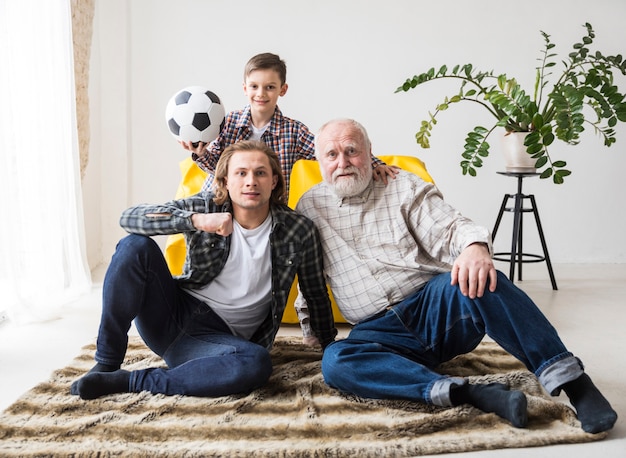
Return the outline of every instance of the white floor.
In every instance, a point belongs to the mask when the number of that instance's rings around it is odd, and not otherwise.
[[[626,264],[596,265],[555,265],[555,272],[559,290],[553,292],[544,263],[525,266],[524,281],[518,283],[535,301],[559,331],[566,345],[585,362],[587,371],[618,412],[618,422],[607,439],[595,443],[467,453],[462,456],[475,457],[518,457],[525,456],[557,458],[562,457],[572,458],[593,456],[605,458],[626,457],[626,336]],[[0,366],[1,370],[0,411],[7,407],[26,391],[49,376],[52,371],[65,365],[75,356],[81,346],[93,340],[96,335],[99,318],[102,270],[95,271],[93,293],[88,297],[67,305],[57,313],[58,318],[44,322],[18,326],[6,322],[0,325]],[[298,326],[284,326],[281,332],[287,334],[299,334]],[[507,264],[501,264],[497,267],[507,271]],[[344,336],[348,329],[343,327],[340,334]],[[438,456],[460,456],[455,454]]]

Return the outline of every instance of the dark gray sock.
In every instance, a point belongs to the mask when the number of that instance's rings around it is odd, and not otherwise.
[[[617,419],[617,414],[612,408],[608,401],[600,392],[587,374],[583,373],[580,377],[573,381],[564,384],[562,388],[568,396],[577,413],[577,417],[581,423],[583,430],[589,433],[597,433],[609,430],[613,427]]]
[[[71,386],[71,394],[77,395],[86,400],[95,399],[101,396],[116,393],[129,392],[130,371],[118,370],[113,372],[90,372],[80,379],[74,382]]]
[[[503,418],[511,422],[514,427],[522,428],[527,426],[528,421],[527,410],[527,399],[523,392],[515,390],[511,391],[506,385],[498,383],[485,384],[468,384],[452,387],[450,393],[450,397],[453,405],[457,405],[465,403],[469,404],[485,412],[494,413]]]

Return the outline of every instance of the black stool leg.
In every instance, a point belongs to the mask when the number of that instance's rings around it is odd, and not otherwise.
[[[515,265],[518,261],[521,269],[522,257],[521,249],[517,251],[520,246],[520,242],[522,234],[520,233],[521,229],[522,207],[523,200],[522,187],[522,178],[518,177],[518,188],[517,193],[514,197],[514,207],[513,211],[514,215],[513,229],[510,258],[510,266],[509,279],[514,282],[515,272]]]
[[[512,197],[510,194],[505,194],[495,223],[494,226],[492,233],[492,244],[495,240],[495,237],[505,210],[508,199]]]
[[[529,195],[531,203],[533,212],[537,226],[545,260],[548,270],[553,290],[558,290],[552,266],[548,252],[547,245],[540,220],[538,211],[535,199],[533,194]]]
[[[522,271],[524,251],[523,250],[523,228],[524,212],[523,203],[526,196],[521,195],[521,202],[519,212],[520,212],[519,217],[519,222],[518,245],[517,251],[518,261],[518,280],[522,282]]]

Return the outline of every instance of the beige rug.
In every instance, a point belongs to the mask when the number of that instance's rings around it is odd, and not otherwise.
[[[398,457],[504,448],[529,447],[553,444],[588,442],[604,438],[607,434],[591,435],[583,432],[571,409],[563,404],[552,400],[545,394],[535,378],[495,344],[484,342],[474,352],[447,363],[443,369],[446,373],[470,377],[475,380],[504,382],[527,393],[529,404],[529,427],[517,430],[491,413],[487,414],[468,406],[445,409],[404,401],[375,401],[343,396],[325,385],[320,374],[320,352],[302,346],[297,338],[282,337],[277,340],[273,354],[275,370],[267,386],[248,395],[210,399],[179,396],[152,395],[148,393],[111,395],[94,401],[83,401],[69,394],[70,384],[93,365],[94,344],[84,347],[79,356],[66,367],[54,372],[48,381],[33,388],[0,415],[0,456],[7,457],[101,457],[124,456],[155,457],[375,457]],[[139,338],[131,338],[125,366],[129,370],[160,364],[161,360],[144,347]]]

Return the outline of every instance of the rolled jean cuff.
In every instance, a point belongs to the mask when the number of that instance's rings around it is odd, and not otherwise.
[[[562,385],[576,379],[582,375],[584,371],[584,367],[581,361],[577,357],[569,356],[559,360],[545,368],[538,376],[539,381],[546,390],[551,396],[558,396],[560,393]]]
[[[444,407],[449,407],[453,406],[450,397],[450,391],[452,387],[465,385],[466,381],[465,379],[458,377],[447,377],[435,381],[430,391],[430,397],[433,405]]]

